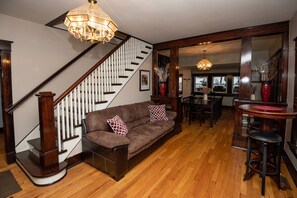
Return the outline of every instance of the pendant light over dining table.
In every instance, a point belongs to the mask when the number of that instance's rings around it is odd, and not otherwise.
[[[210,70],[212,66],[212,63],[208,60],[206,58],[205,53],[206,55],[206,50],[203,50],[204,53],[203,58],[203,59],[198,62],[197,65],[196,64],[198,70],[205,71]]]
[[[118,26],[115,23],[98,5],[96,0],[88,0],[89,2],[81,6],[68,12],[64,22],[68,29],[68,32],[78,39],[82,41],[89,41],[93,43],[101,43],[108,42],[115,36],[115,32],[118,30]]]

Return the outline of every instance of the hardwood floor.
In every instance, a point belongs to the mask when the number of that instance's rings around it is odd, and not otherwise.
[[[34,186],[16,164],[7,166],[7,165],[0,163],[0,172],[10,169],[20,185],[22,189],[22,191],[13,195],[15,197],[123,197],[171,197],[221,197],[226,198],[249,197],[253,198],[260,197],[261,178],[255,174],[249,181],[243,181],[243,175],[245,171],[244,164],[247,152],[231,147],[233,124],[233,115],[231,110],[225,110],[222,117],[214,128],[209,128],[208,121],[199,128],[199,122],[194,122],[189,126],[187,120],[183,124],[183,131],[178,135],[172,138],[138,165],[128,172],[124,178],[117,183],[105,174],[84,163],[82,163],[68,170],[68,173],[63,180],[53,185],[45,187],[40,187]],[[266,182],[266,197],[282,198],[283,197],[297,197],[297,190],[286,168],[284,163],[282,163],[282,173],[287,179],[293,190],[279,191],[273,180],[267,177]]]

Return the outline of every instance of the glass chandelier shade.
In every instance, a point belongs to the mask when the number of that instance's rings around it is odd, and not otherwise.
[[[113,21],[98,5],[96,0],[89,0],[89,2],[79,7],[68,12],[66,17],[64,23],[67,27],[70,34],[71,34],[76,38],[82,41],[89,41],[93,43],[97,43],[102,42],[100,43],[108,42],[114,37],[115,33],[118,29],[118,27]]]
[[[212,65],[212,63],[208,60],[206,59],[205,54],[206,50],[203,50],[204,54],[204,55],[203,59],[198,62],[197,65],[196,64],[198,70],[206,71],[211,69]]]

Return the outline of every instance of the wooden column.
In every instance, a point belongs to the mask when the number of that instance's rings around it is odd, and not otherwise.
[[[157,96],[158,94],[158,77],[155,71],[158,67],[158,51],[154,49],[153,52],[153,68],[152,83],[153,81],[152,86],[152,94],[153,96]]]
[[[54,106],[53,97],[56,95],[51,92],[41,92],[35,96],[39,97],[38,98],[39,111],[40,133],[40,142],[41,146],[40,157],[40,165],[44,168],[46,168],[52,165],[57,165],[58,163],[58,150],[56,144],[56,131],[54,123]]]
[[[291,140],[289,144],[292,151],[296,157],[297,159],[297,119],[294,119],[293,121],[291,135]],[[295,43],[295,70],[294,89],[294,101],[293,105],[294,107],[294,111],[297,111],[297,80],[296,76],[297,72],[297,37],[294,39]]]
[[[252,48],[252,38],[250,37],[244,37],[242,40],[241,54],[241,58],[240,77],[239,95],[239,99],[244,100],[249,100],[252,92],[251,87],[251,68]]]
[[[11,41],[8,41],[0,40],[0,48],[1,70],[1,90],[2,102],[3,122],[5,145],[6,160],[7,164],[10,164],[15,162],[15,143],[14,122],[13,113],[7,113],[6,110],[8,108],[12,105],[12,92],[11,65]]]
[[[169,97],[178,97],[179,95],[178,89],[178,85],[179,67],[179,48],[177,47],[175,47],[170,49],[170,60],[169,77]]]

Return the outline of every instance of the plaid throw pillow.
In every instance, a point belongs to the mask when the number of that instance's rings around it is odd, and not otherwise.
[[[168,119],[166,115],[165,105],[149,105],[148,108],[149,108],[150,116],[150,122],[160,121],[163,120],[167,121]]]
[[[122,120],[117,114],[114,118],[110,119],[107,120],[107,122],[110,126],[114,132],[115,133],[121,135],[126,136],[126,135],[128,132],[128,130],[123,120]]]

